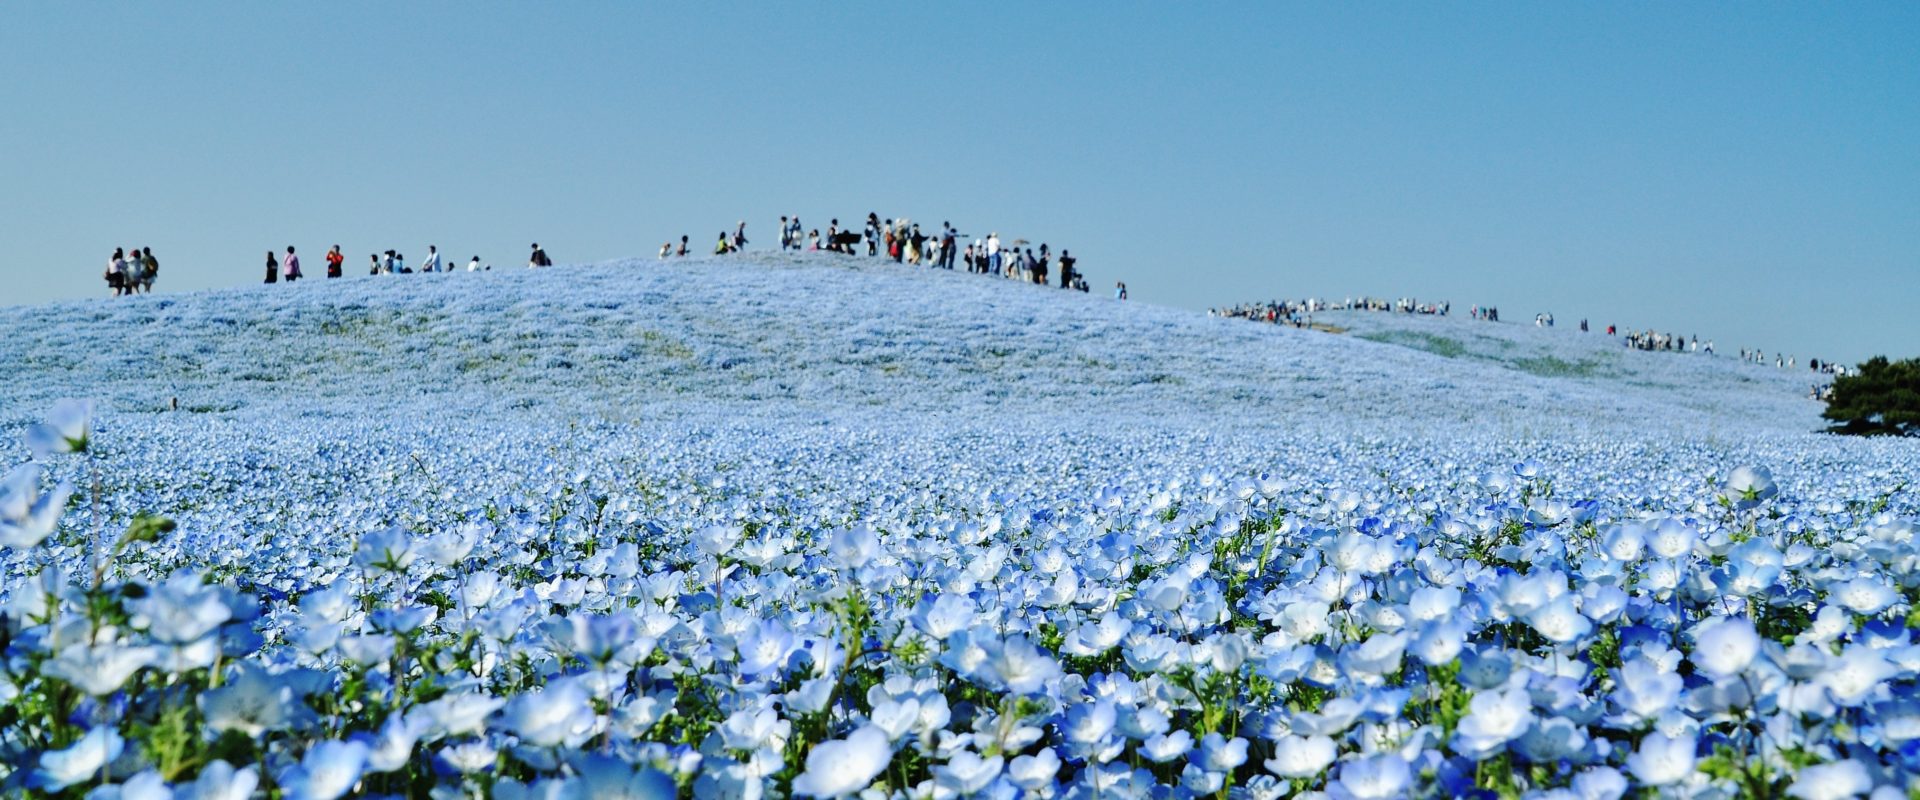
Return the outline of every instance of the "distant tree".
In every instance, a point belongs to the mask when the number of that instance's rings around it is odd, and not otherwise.
[[[1823,417],[1835,423],[1828,429],[1832,432],[1855,435],[1920,435],[1920,357],[1891,363],[1885,356],[1877,356],[1862,364],[1850,374],[1836,379]]]

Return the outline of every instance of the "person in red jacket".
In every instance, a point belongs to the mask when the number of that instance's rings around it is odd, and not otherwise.
[[[344,257],[337,243],[330,250],[326,256],[328,278],[337,278],[342,277]]]

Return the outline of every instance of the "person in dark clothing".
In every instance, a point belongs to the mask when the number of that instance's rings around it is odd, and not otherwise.
[[[267,254],[265,269],[265,283],[270,284],[278,283],[279,273],[279,264],[273,251],[269,250]]]
[[[532,246],[532,252],[530,256],[529,267],[551,267],[552,263],[542,248],[536,242]]]

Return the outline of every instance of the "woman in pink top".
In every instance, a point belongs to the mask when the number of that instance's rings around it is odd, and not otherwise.
[[[284,281],[291,283],[302,276],[297,255],[293,246],[289,246],[286,251],[286,255],[283,263]]]

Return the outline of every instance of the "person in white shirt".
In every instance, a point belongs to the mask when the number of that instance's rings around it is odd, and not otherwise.
[[[466,267],[469,272],[480,271],[480,260],[476,254]]]
[[[422,263],[421,272],[430,273],[439,271],[441,261],[437,251],[437,246],[430,245],[429,250],[429,255]]]

